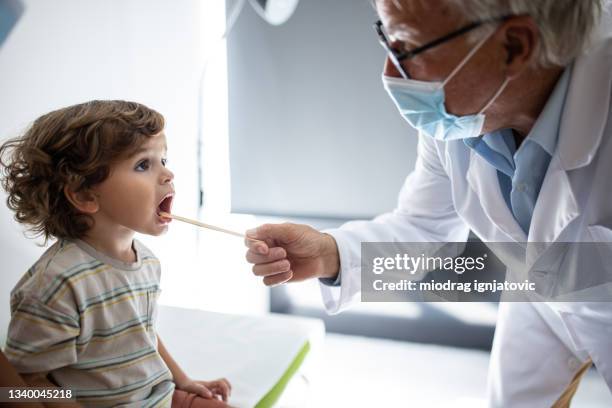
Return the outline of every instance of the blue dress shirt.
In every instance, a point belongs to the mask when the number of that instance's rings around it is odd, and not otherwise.
[[[549,163],[556,148],[560,121],[567,92],[571,70],[571,65],[562,74],[544,108],[533,127],[518,149],[511,128],[492,132],[476,138],[464,139],[464,143],[497,169],[498,178],[503,196],[509,208],[526,235],[528,235],[534,209]]]

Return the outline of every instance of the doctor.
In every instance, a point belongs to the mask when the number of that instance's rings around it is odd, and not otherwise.
[[[247,241],[247,260],[254,264],[252,271],[270,285],[319,277],[325,306],[330,313],[338,313],[358,298],[360,291],[360,243],[364,241],[388,241],[465,242],[471,229],[483,242],[543,242],[612,241],[612,109],[612,40],[597,32],[605,0],[376,0],[376,8],[381,20],[374,26],[380,41],[388,53],[381,81],[403,117],[419,131],[417,164],[402,188],[396,210],[369,221],[356,221],[323,233],[301,224],[266,224],[248,232],[248,236],[265,241]],[[538,407],[561,406],[572,394],[561,397],[581,368],[593,363],[612,390],[612,303],[501,303],[490,365],[488,405],[496,407]]]

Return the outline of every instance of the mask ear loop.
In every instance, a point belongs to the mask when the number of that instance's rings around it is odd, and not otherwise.
[[[448,76],[444,81],[441,86],[442,89],[456,74],[487,41],[495,34],[496,30],[494,30],[478,42],[477,44],[466,56]],[[501,86],[498,90],[493,96],[479,112],[478,115],[482,114],[485,111],[490,107],[505,89],[511,78],[506,78]]]
[[[478,115],[480,115],[486,111],[495,101],[501,94],[505,89],[511,79],[507,77],[504,81],[500,88],[498,90],[494,95],[487,103],[479,112]]]
[[[496,33],[495,29],[490,34],[486,36],[482,39],[477,44],[447,77],[443,82],[441,86],[443,88],[456,74],[471,58],[484,44],[488,40]]]

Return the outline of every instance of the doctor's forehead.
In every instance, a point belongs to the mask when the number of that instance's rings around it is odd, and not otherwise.
[[[447,0],[375,0],[375,4],[377,12],[388,34],[394,39],[409,42],[416,41],[446,34],[457,26],[457,21],[463,18],[456,8]]]

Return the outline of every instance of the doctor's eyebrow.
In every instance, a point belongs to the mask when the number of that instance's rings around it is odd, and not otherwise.
[[[417,37],[422,34],[420,30],[417,29],[412,26],[405,23],[395,23],[386,28],[387,33],[392,41],[397,41],[415,46],[422,45],[415,41],[415,37]]]

